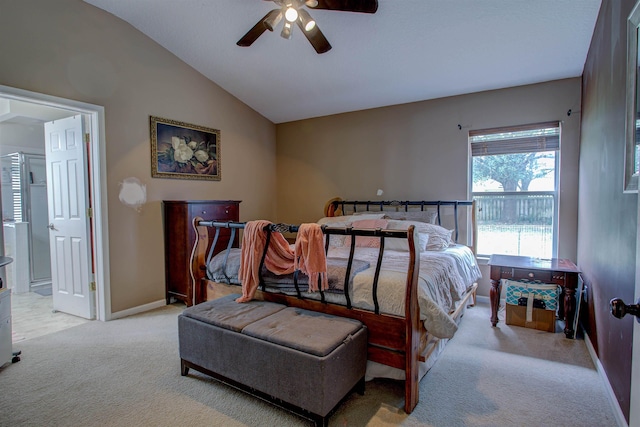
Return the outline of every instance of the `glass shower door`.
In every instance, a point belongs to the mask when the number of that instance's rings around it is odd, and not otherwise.
[[[29,203],[25,204],[28,208],[27,216],[30,227],[31,243],[30,247],[31,283],[33,285],[43,284],[51,281],[51,264],[48,222],[46,168],[45,160],[44,156],[32,155],[27,154],[25,157],[25,177],[27,182],[25,186],[28,190],[28,197]]]

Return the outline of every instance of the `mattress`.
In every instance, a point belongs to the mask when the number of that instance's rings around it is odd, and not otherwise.
[[[421,319],[429,333],[439,338],[451,338],[457,330],[457,324],[448,314],[455,309],[457,302],[461,300],[468,288],[480,278],[481,274],[474,255],[468,247],[463,245],[453,245],[440,251],[420,251],[420,264],[418,284],[418,298]],[[409,257],[409,252],[386,249],[384,253],[377,291],[380,311],[384,313],[403,316]],[[375,248],[356,247],[354,255],[354,268],[350,277],[348,290],[353,306],[364,309],[374,310],[372,287],[379,250]],[[229,253],[223,252],[212,258],[207,267],[207,277],[212,281],[240,285],[237,275],[240,262],[240,249],[233,248]],[[328,265],[333,265],[334,274],[329,273],[330,283],[343,284],[345,267],[349,254],[349,247],[333,247],[327,252]],[[293,295],[297,294],[292,277],[278,277],[265,271],[264,280],[268,291],[285,293]],[[329,292],[323,293],[326,301],[338,304],[347,304],[341,286],[332,285]],[[297,277],[302,297],[313,299],[321,299],[318,292],[306,292],[308,278]]]

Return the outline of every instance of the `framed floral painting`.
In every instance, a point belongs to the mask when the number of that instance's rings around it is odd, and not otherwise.
[[[161,178],[203,180],[221,180],[220,131],[196,125],[150,116],[151,149],[152,159],[152,177]]]

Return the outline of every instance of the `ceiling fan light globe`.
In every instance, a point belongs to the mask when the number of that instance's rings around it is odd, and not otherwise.
[[[300,23],[302,24],[302,28],[307,32],[308,32],[314,29],[316,25],[316,23],[310,15],[305,9],[300,9],[299,11],[299,15]]]
[[[296,21],[298,18],[298,12],[295,8],[291,7],[287,8],[287,9],[285,13],[285,17],[287,21],[291,23]]]
[[[283,28],[281,32],[281,37],[285,38],[286,39],[290,39],[292,34],[292,27],[290,22],[285,22],[283,26]]]
[[[265,26],[269,31],[273,31],[274,29],[278,24],[282,18],[283,15],[282,12],[278,13],[279,14],[269,16],[268,18],[263,21],[263,22]]]

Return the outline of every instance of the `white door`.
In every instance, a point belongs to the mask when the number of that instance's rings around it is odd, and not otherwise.
[[[87,171],[86,150],[83,140],[84,131],[82,115],[77,115],[72,117],[45,123],[45,142],[49,227],[51,263],[53,309],[59,311],[89,319],[95,318],[95,296],[91,288],[90,248],[88,212]]]

